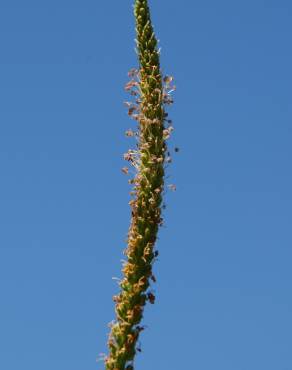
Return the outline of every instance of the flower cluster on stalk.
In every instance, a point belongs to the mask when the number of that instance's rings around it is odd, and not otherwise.
[[[122,172],[128,175],[134,173],[128,182],[132,185],[130,205],[131,209],[131,221],[128,233],[127,246],[124,252],[127,257],[123,264],[123,279],[119,282],[120,288],[119,294],[113,297],[115,304],[116,320],[110,324],[111,329],[108,342],[109,354],[105,359],[106,370],[132,370],[135,355],[142,350],[138,343],[140,333],[145,329],[141,322],[146,301],[154,305],[155,296],[150,284],[156,280],[151,267],[158,255],[155,245],[159,228],[163,223],[162,217],[165,167],[171,162],[171,156],[168,150],[167,142],[173,131],[172,121],[168,117],[166,107],[173,103],[172,93],[175,89],[172,76],[162,77],[159,61],[159,52],[157,48],[157,42],[151,22],[149,8],[147,0],[135,0],[135,11],[137,38],[137,49],[139,60],[139,68],[130,70],[128,74],[130,79],[124,87],[131,97],[130,101],[125,102],[129,116],[137,122],[137,129],[128,129],[124,135],[137,140],[135,149],[128,150],[123,156],[128,165],[122,168]],[[171,190],[175,190],[174,185],[170,185]]]

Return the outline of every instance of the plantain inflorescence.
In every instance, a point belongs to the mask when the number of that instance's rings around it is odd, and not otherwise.
[[[156,300],[149,283],[156,281],[152,271],[152,265],[158,255],[155,245],[159,228],[163,224],[162,216],[165,167],[171,161],[166,142],[170,136],[173,129],[165,109],[166,105],[172,104],[171,92],[176,88],[172,84],[172,77],[168,76],[163,77],[160,68],[160,61],[156,38],[151,21],[148,0],[135,0],[134,12],[136,21],[137,47],[137,52],[139,60],[139,68],[130,70],[128,74],[130,78],[124,89],[130,93],[132,100],[125,103],[128,109],[128,113],[137,123],[137,131],[130,129],[126,132],[126,137],[135,137],[137,141],[136,150],[130,150],[123,156],[129,166],[122,167],[122,173],[130,174],[130,168],[134,169],[134,176],[129,181],[132,186],[130,205],[132,214],[125,253],[127,260],[123,265],[123,278],[120,282],[120,293],[113,298],[115,303],[116,320],[110,324],[111,329],[108,342],[109,354],[105,359],[106,370],[129,370],[134,369],[133,361],[136,353],[141,351],[138,344],[139,334],[145,329],[141,324],[144,307],[147,301],[152,305]]]

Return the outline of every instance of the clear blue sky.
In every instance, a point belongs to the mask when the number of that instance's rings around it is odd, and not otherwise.
[[[155,269],[158,281],[155,287],[158,302],[146,310],[144,323],[149,327],[141,336],[143,353],[137,357],[136,370],[173,370],[292,370],[292,271],[291,266],[292,178],[291,169],[292,147],[292,68],[292,2],[288,0],[207,0],[157,1],[151,0],[154,25],[162,48],[162,64],[164,71],[174,75],[178,89],[171,113],[176,129],[170,144],[181,148],[169,170],[169,182],[177,184],[177,192],[167,194],[166,225],[161,231],[159,242],[160,257]],[[0,4],[0,284],[0,368],[4,370],[103,370],[103,363],[95,363],[99,352],[106,352],[107,324],[114,318],[112,297],[119,289],[112,276],[118,277],[130,216],[127,178],[119,170],[124,165],[122,154],[132,144],[124,136],[124,131],[135,126],[128,118],[122,103],[127,97],[123,90],[129,68],[136,66],[132,1],[66,0],[37,1],[2,0]]]

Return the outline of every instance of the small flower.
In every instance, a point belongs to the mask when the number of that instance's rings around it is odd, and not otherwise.
[[[165,160],[167,163],[171,163],[172,162],[172,158],[170,156],[165,159]]]
[[[127,91],[129,91],[133,88],[137,86],[138,86],[138,82],[133,80],[130,80],[127,84],[126,82],[125,89]]]
[[[175,191],[176,191],[176,185],[172,184],[169,184],[168,186],[170,190]]]
[[[133,130],[130,129],[125,132],[127,133],[125,133],[127,137],[131,137],[135,136],[135,134]]]
[[[155,303],[155,298],[154,294],[152,294],[151,292],[147,294],[147,297],[150,303],[153,304]]]
[[[173,81],[173,77],[171,76],[166,75],[163,79],[163,82],[168,85]]]
[[[132,78],[136,77],[138,73],[138,70],[134,68],[133,68],[128,72],[128,76]]]

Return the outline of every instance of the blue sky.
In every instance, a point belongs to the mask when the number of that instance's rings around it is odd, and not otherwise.
[[[169,182],[177,185],[177,192],[167,194],[166,225],[161,231],[159,241],[160,258],[155,267],[158,282],[155,287],[157,303],[146,309],[144,323],[148,327],[141,337],[143,352],[137,357],[136,369],[265,370],[292,370],[292,323],[291,260],[292,182],[291,165],[292,151],[291,102],[292,70],[292,2],[283,0],[223,1],[150,1],[156,33],[161,42],[163,72],[175,75],[178,90],[170,113],[176,127],[170,145],[181,148],[168,172]],[[131,1],[63,0],[39,1],[2,0],[0,4],[0,226],[0,313],[0,368],[7,370],[87,370],[102,369],[104,364],[95,362],[99,353],[106,352],[107,324],[114,318],[112,296],[119,289],[112,277],[119,277],[130,216],[127,178],[119,170],[124,166],[122,155],[132,143],[124,137],[124,131],[135,126],[128,118],[122,102],[128,98],[123,89],[128,70],[137,65],[134,49],[134,23]]]

